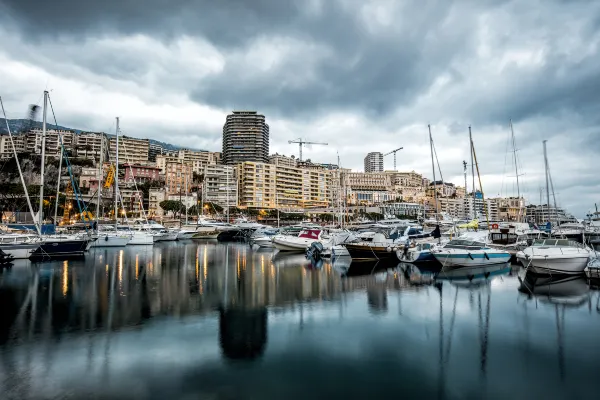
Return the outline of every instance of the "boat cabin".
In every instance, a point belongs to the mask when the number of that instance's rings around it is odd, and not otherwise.
[[[476,250],[487,248],[486,243],[476,241],[461,239],[454,239],[447,243],[443,248],[450,249]]]

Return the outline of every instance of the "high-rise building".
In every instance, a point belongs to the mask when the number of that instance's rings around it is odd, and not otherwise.
[[[119,136],[119,162],[122,163],[126,162],[143,164],[144,163],[148,163],[149,149],[149,139],[140,139],[123,136]],[[110,160],[114,162],[116,158],[116,137],[111,137],[109,148]]]
[[[383,154],[380,152],[371,152],[367,154],[364,160],[364,169],[366,173],[373,172],[383,172]]]
[[[232,165],[247,161],[269,163],[269,127],[265,121],[265,116],[259,114],[255,111],[234,111],[226,117],[226,121],[223,127],[223,164]]]
[[[238,190],[236,174],[234,167],[221,165],[209,165],[205,166],[203,173],[204,177],[202,192],[202,201],[205,203],[214,203],[222,207],[233,207],[237,206],[238,196]]]

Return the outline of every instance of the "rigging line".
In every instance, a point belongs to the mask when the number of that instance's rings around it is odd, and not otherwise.
[[[139,195],[139,191],[135,177],[133,173],[132,166],[131,167],[132,162],[129,158],[130,154],[127,150],[125,143],[122,139],[121,144],[123,147],[127,161],[129,165],[130,172],[133,178],[133,180],[138,197],[142,214],[146,222],[147,225],[148,223],[147,215],[145,212],[143,204],[143,199]],[[186,203],[187,201],[187,193],[186,195]],[[121,138],[123,138],[123,135],[121,135]],[[119,131],[123,132],[122,130]],[[122,203],[122,198],[121,201]]]
[[[1,106],[9,136],[15,159],[20,177],[21,182],[23,186],[24,192],[27,202],[30,213],[35,225],[38,235],[41,235],[41,227],[38,223],[33,210],[31,202],[22,172],[19,160],[17,154],[15,145],[6,114],[1,96],[0,97],[0,106]]]
[[[62,135],[59,133],[57,133],[60,143],[61,151],[64,156],[65,161],[75,196],[82,221],[84,221],[83,211],[87,210],[85,203],[81,194],[77,183],[74,178],[71,164],[62,139]],[[50,95],[48,92],[48,99],[56,128],[58,126]],[[87,232],[87,228],[85,225],[84,227]],[[85,205],[82,208],[82,202]]]
[[[442,184],[444,183],[441,168],[439,162],[439,161],[436,150],[434,142],[432,138],[432,144],[435,157],[439,172],[440,172],[440,177]]]

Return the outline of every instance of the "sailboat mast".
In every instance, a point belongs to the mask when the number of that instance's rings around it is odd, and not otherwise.
[[[471,140],[472,151],[472,155],[474,159],[475,164],[477,171],[478,179],[481,191],[483,207],[484,207],[486,215],[487,228],[489,231],[490,227],[489,212],[489,208],[486,202],[484,193],[482,185],[480,173],[474,146],[472,141]]]
[[[60,193],[60,187],[62,168],[63,151],[64,151],[62,144],[60,147],[60,152],[59,165],[57,183],[56,199],[55,203],[54,222],[55,225],[59,225],[57,223],[58,208],[58,204]]]
[[[44,186],[45,164],[45,149],[46,137],[47,125],[46,127],[47,115],[48,91],[44,91],[43,119],[42,131],[41,146],[41,162],[40,173],[41,175],[40,179],[39,208],[39,214],[38,216],[40,228],[41,230],[43,223],[43,204]]]
[[[118,200],[119,196],[118,175],[119,151],[119,117],[116,117],[116,152],[115,171],[114,186],[115,184],[114,191],[114,206],[115,226],[115,230],[118,230]]]
[[[547,140],[543,140],[543,148],[544,158],[545,168],[546,190],[546,195],[548,210],[548,220],[550,220],[550,204],[549,183],[549,171],[547,155],[547,151],[546,144]]]
[[[475,217],[475,202],[476,196],[475,191],[476,193],[475,182],[475,168],[473,155],[474,151],[473,146],[472,134],[471,130],[471,126],[468,127],[469,132],[470,150],[471,158],[472,180],[472,186],[473,208],[473,217]]]
[[[517,219],[519,223],[521,220],[521,205],[520,186],[519,181],[518,166],[516,150],[516,143],[513,126],[512,119],[510,119],[511,136],[512,140],[513,153],[513,157],[515,169],[515,173],[517,189],[517,193],[518,207],[519,207]]]
[[[98,230],[98,224],[100,209],[101,196],[102,180],[103,175],[102,171],[103,165],[103,150],[104,134],[101,134],[100,152],[98,169],[97,176],[97,181],[98,185],[97,192],[96,217],[96,230]]]
[[[465,196],[466,198],[467,190],[467,163],[464,159],[463,161],[463,164],[465,188]],[[467,203],[468,202],[464,201],[464,205],[463,210],[464,214],[464,218],[467,218]]]
[[[431,158],[432,166],[433,177],[434,191],[434,197],[435,217],[436,223],[438,220],[438,209],[437,188],[435,170],[435,166],[433,154],[433,143],[430,124],[428,126],[430,145]]]
[[[187,203],[189,195],[188,190],[188,176],[186,172],[185,179],[185,185],[186,197],[185,202],[186,200],[185,211],[185,218],[186,226],[188,223],[188,212]]]
[[[513,127],[512,120],[511,118],[510,123],[512,141],[513,153],[513,158],[515,166],[515,172],[517,189],[517,193],[519,200],[520,198],[520,191],[519,178],[517,161],[516,148],[516,144]]]

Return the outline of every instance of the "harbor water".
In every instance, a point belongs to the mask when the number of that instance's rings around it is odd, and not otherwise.
[[[287,254],[268,249],[252,250],[247,244],[187,241],[91,250],[84,259],[38,263],[20,260],[0,274],[0,399],[392,399],[405,398],[434,399],[598,399],[596,382],[600,360],[600,293],[581,276],[564,280],[531,281],[516,265],[475,276],[440,275],[434,280],[405,266],[373,269],[373,274],[344,276],[350,260],[341,259],[316,265],[300,254]],[[367,263],[361,269],[370,273]]]

